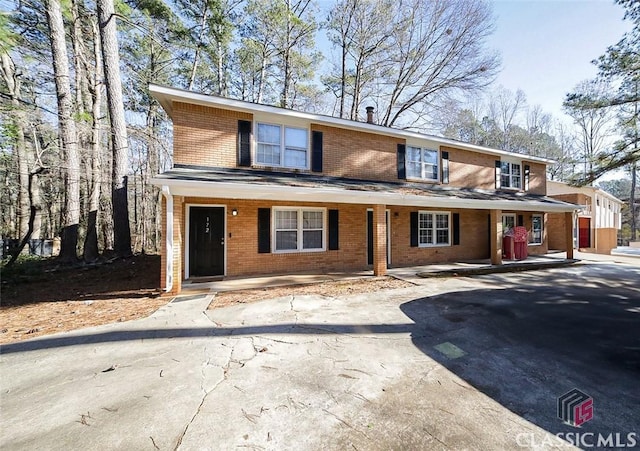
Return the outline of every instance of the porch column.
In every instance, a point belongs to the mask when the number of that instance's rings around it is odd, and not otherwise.
[[[574,259],[573,234],[573,227],[574,219],[573,212],[565,212],[565,245],[566,249],[567,259]]]
[[[168,189],[165,193],[163,188],[163,195],[161,199],[161,255],[160,278],[160,288],[164,291],[170,290],[169,284],[169,280],[167,276],[167,270],[169,269],[167,256],[168,248],[171,244],[167,238],[167,226],[168,222],[167,213],[167,199],[170,195]]]
[[[492,210],[490,212],[490,252],[491,264],[496,265],[502,265],[502,210]]]
[[[184,198],[181,196],[173,196],[173,241],[172,246],[173,250],[171,258],[173,259],[172,278],[172,288],[170,291],[171,294],[178,294],[181,290],[181,284],[183,276],[184,236]]]
[[[375,276],[384,276],[387,271],[387,243],[386,239],[387,235],[386,224],[386,205],[373,205],[373,270]]]

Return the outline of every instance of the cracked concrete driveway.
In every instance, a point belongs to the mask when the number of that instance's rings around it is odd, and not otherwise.
[[[603,263],[527,273],[462,279],[426,279],[413,288],[334,298],[302,295],[206,311],[207,297],[171,303],[147,319],[94,328],[3,346],[0,367],[2,449],[444,449],[514,449],[521,445],[542,448],[565,446],[550,434],[572,430],[555,417],[556,397],[576,386],[594,397],[595,419],[583,426],[581,431],[637,432],[640,400],[636,385],[640,374],[640,267]]]

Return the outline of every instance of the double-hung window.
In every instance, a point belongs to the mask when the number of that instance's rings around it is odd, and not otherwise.
[[[308,132],[306,129],[261,123],[257,123],[257,140],[256,159],[257,163],[272,166],[276,166],[300,169],[306,169],[308,166]]]
[[[503,233],[515,228],[516,224],[516,215],[514,214],[502,214],[502,219]]]
[[[407,177],[436,181],[438,180],[438,151],[419,147],[407,146]]]
[[[514,163],[506,161],[501,161],[501,173],[500,171],[501,179],[501,187],[506,188],[521,189],[522,183],[521,167],[520,163]]]
[[[293,208],[274,208],[275,216],[274,232],[275,236],[275,252],[317,251],[324,250],[325,246],[325,213],[323,209]]]
[[[428,212],[420,211],[418,217],[418,243],[420,247],[437,246],[444,246],[450,244],[450,212]]]
[[[530,237],[530,244],[542,244],[543,240],[543,215],[538,214],[534,214],[532,217],[532,225]]]

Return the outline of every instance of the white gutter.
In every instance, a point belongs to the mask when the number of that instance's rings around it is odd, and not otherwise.
[[[166,199],[166,234],[165,238],[166,248],[166,259],[165,292],[171,292],[173,285],[173,210],[173,196],[168,185],[162,185],[162,193]]]
[[[523,201],[467,199],[445,196],[439,197],[423,196],[412,194],[401,194],[389,192],[351,190],[335,188],[262,185],[253,183],[209,182],[205,181],[152,178],[151,183],[167,188],[171,187],[171,192],[175,195],[191,197],[201,197],[233,199],[290,201],[307,202],[331,202],[357,204],[379,204],[399,206],[473,209],[530,210],[552,212],[571,212],[582,208],[572,204],[551,204],[544,202],[532,200]]]
[[[149,91],[161,104],[171,118],[173,114],[172,102],[174,101],[205,106],[219,107],[253,114],[257,112],[307,120],[319,124],[326,124],[336,127],[352,130],[360,130],[371,133],[397,137],[404,139],[427,139],[443,145],[481,153],[499,156],[513,157],[525,161],[537,162],[545,164],[556,164],[555,160],[523,154],[516,153],[462,142],[441,137],[372,124],[328,116],[302,112],[288,109],[254,103],[218,96],[212,96],[190,91],[158,85],[150,84]]]

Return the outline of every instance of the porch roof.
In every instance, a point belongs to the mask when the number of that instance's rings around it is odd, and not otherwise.
[[[173,169],[158,175],[151,180],[153,184],[164,187],[173,195],[196,197],[307,202],[327,202],[361,204],[377,204],[420,207],[519,210],[554,212],[570,212],[583,207],[544,196],[527,193],[507,191],[494,191],[426,185],[408,182],[380,182],[321,176],[304,173],[288,173],[238,169],[216,168],[180,165],[176,165]]]

